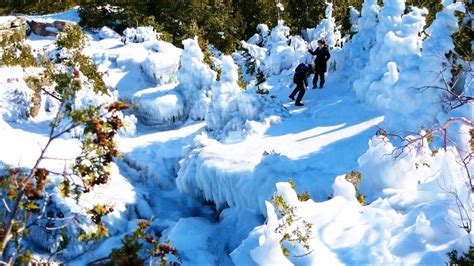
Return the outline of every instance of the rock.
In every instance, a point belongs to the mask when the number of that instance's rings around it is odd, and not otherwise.
[[[73,24],[72,22],[62,21],[58,20],[53,22],[49,22],[30,20],[28,23],[33,33],[40,36],[55,36],[60,32],[64,31],[67,26]]]

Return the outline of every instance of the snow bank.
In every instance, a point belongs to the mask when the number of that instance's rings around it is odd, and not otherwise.
[[[449,166],[445,163],[440,174],[430,181],[418,185],[416,194],[409,197],[411,190],[393,190],[366,206],[360,205],[354,197],[354,188],[348,188],[352,185],[342,178],[337,178],[334,185],[334,197],[328,201],[318,202],[311,200],[300,202],[288,183],[276,183],[277,194],[281,195],[290,206],[296,207],[295,216],[299,218],[289,228],[290,233],[303,220],[312,223],[312,232],[308,241],[310,248],[309,251],[298,244],[294,245],[287,244],[292,255],[286,258],[279,247],[279,243],[283,236],[274,232],[277,226],[283,224],[284,220],[276,214],[274,207],[267,202],[267,222],[253,230],[240,246],[230,254],[234,263],[257,264],[271,260],[278,264],[292,264],[305,265],[319,263],[334,265],[349,264],[437,264],[448,260],[446,254],[454,244],[468,244],[462,238],[467,236],[463,230],[453,224],[459,224],[459,214],[454,199],[448,192],[441,189],[437,178],[444,178]],[[457,169],[453,174],[453,178],[460,180],[467,178]],[[458,186],[462,198],[469,188]],[[448,159],[451,150],[441,157]],[[302,258],[297,256],[311,252]],[[374,161],[380,158],[374,157]]]
[[[62,21],[66,21],[75,23],[79,23],[81,19],[79,15],[79,8],[78,6],[69,10],[62,12],[52,14],[35,16],[26,16],[26,20],[28,21],[32,20],[34,21],[48,23],[52,23],[57,20]]]
[[[0,16],[0,24],[4,24],[11,23],[17,19],[17,17],[15,16]]]

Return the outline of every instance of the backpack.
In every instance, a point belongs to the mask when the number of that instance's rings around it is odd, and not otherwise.
[[[301,63],[296,67],[295,72],[293,78],[293,83],[297,83],[295,84],[302,82],[305,77],[307,70],[308,72],[308,67],[306,64],[302,63]]]

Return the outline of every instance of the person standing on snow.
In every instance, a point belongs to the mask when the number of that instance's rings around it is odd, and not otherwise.
[[[325,79],[324,75],[327,70],[327,62],[330,58],[330,54],[328,49],[324,40],[321,39],[317,41],[318,47],[317,49],[313,51],[310,46],[308,50],[308,52],[314,56],[316,56],[314,62],[314,68],[313,89],[315,89],[316,88],[318,80],[319,77],[320,81],[320,88],[323,88],[324,82],[325,84]]]
[[[296,67],[293,79],[293,81],[296,85],[296,87],[289,96],[289,98],[296,101],[295,102],[295,106],[302,106],[305,104],[301,103],[303,97],[305,93],[306,87],[308,86],[307,81],[308,74],[310,71],[310,69],[306,64],[302,63]],[[296,100],[295,100],[294,95],[295,97],[296,93],[298,93]]]

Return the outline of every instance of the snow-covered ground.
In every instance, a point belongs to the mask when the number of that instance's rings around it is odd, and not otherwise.
[[[267,79],[259,88],[269,91],[268,95],[257,95],[253,84],[244,92],[237,83],[238,76],[234,60],[239,61],[239,55],[218,58],[222,68],[221,78],[217,82],[215,72],[203,62],[203,55],[195,39],[186,39],[183,50],[153,38],[129,38],[141,41],[123,43],[109,28],[92,35],[84,53],[92,58],[104,75],[105,83],[117,97],[133,104],[133,108],[125,113],[126,129],[117,140],[124,157],[115,161],[112,181],[85,195],[78,205],[67,201],[62,202],[66,208],[85,208],[95,202],[108,202],[116,209],[106,220],[111,236],[87,251],[72,247],[61,259],[72,264],[84,264],[107,256],[125,234],[134,230],[137,219],[155,218],[151,225],[177,248],[186,265],[320,264],[445,264],[450,249],[467,250],[471,236],[457,226],[462,222],[452,192],[456,191],[468,209],[473,210],[464,167],[459,162],[459,151],[452,147],[433,153],[426,144],[415,143],[396,160],[390,155],[398,144],[376,134],[378,127],[397,126],[401,130],[412,130],[415,124],[441,122],[450,115],[440,114],[441,107],[421,108],[415,103],[434,104],[430,99],[408,91],[424,72],[430,72],[440,65],[418,66],[429,61],[426,49],[435,49],[431,42],[441,42],[440,50],[449,49],[450,32],[444,30],[455,10],[462,10],[460,6],[446,3],[427,40],[418,35],[424,24],[423,12],[417,9],[403,16],[404,1],[386,1],[381,10],[376,0],[366,0],[357,27],[359,33],[343,48],[334,48],[325,89],[307,90],[301,107],[296,107],[288,97],[294,87],[292,83],[293,69],[300,61],[311,61],[301,37],[289,36],[289,29],[281,22],[271,31],[259,24],[260,33],[244,44]],[[25,119],[25,106],[31,98],[20,68],[1,68],[0,84],[0,163],[31,168],[47,138],[51,114],[44,111],[35,119]],[[309,252],[300,246],[289,247],[292,255],[285,257],[280,247],[281,236],[274,230],[283,222],[270,202],[273,195],[282,195],[286,202],[295,207],[297,216],[313,224],[309,241],[311,253],[303,257],[296,256]],[[51,157],[72,159],[80,152],[79,141],[66,136],[54,142],[48,153]],[[323,37],[329,38],[331,46],[341,37],[334,25],[329,7],[326,20],[311,31],[311,41]],[[351,169],[363,173],[359,191],[366,196],[367,205],[361,205],[356,198],[356,189],[343,178]],[[29,36],[28,43],[37,51],[54,51],[54,37]],[[61,19],[78,22],[77,8],[65,13],[41,17],[45,19]],[[60,172],[68,163],[49,159],[46,166]],[[301,202],[295,195],[307,191],[311,200]],[[469,117],[470,104],[454,115]],[[461,133],[469,130],[461,127],[457,140],[469,141]],[[412,45],[399,47],[398,37]],[[295,182],[296,192],[286,182],[290,179]],[[361,50],[365,44],[374,50]]]

